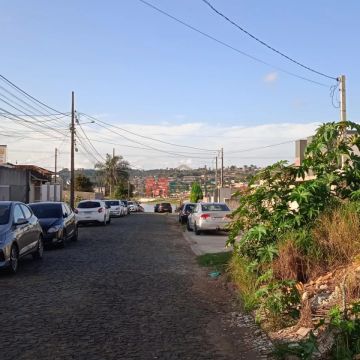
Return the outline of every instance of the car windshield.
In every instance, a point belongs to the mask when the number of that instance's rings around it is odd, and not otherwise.
[[[62,216],[62,209],[61,204],[44,204],[38,203],[40,204],[34,204],[30,205],[30,206],[34,213],[36,217],[40,219],[45,218],[61,218]]]
[[[194,209],[195,208],[195,204],[188,204],[186,205],[184,210],[186,211],[190,211]]]
[[[124,201],[122,201],[125,206],[129,205],[128,204],[128,202],[123,200]]]
[[[133,205],[133,202],[132,201],[128,201],[127,204],[129,205]]]
[[[230,210],[226,204],[206,204],[202,205],[202,211],[230,211]]]
[[[169,207],[172,205],[169,203],[161,203],[161,206],[165,206]]]
[[[120,204],[120,202],[116,200],[109,200],[104,202],[109,206],[119,206]]]
[[[9,222],[10,210],[10,205],[8,204],[1,204],[0,207],[0,225],[3,225],[8,223]]]
[[[101,207],[100,202],[92,201],[88,201],[86,202],[82,202],[78,204],[78,208],[82,208],[86,209],[91,208],[97,208]]]

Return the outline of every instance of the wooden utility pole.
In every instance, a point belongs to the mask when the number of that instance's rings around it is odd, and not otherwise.
[[[70,173],[71,171],[70,190],[70,206],[73,210],[75,206],[75,165],[74,161],[75,145],[75,113],[74,94],[74,90],[72,93],[71,118],[71,123],[70,127],[71,137],[71,166]]]
[[[215,171],[215,192],[214,201],[217,202],[218,200],[218,156],[216,156],[215,161],[216,166]]]
[[[220,185],[222,189],[224,185],[224,155],[223,148],[221,148],[221,174]]]
[[[130,181],[128,181],[128,199],[130,199]]]
[[[55,148],[55,163],[54,178],[54,182],[56,185],[57,179],[57,162],[58,150],[59,149]]]
[[[204,195],[206,199],[207,197],[207,167],[205,164],[205,168],[204,181]]]

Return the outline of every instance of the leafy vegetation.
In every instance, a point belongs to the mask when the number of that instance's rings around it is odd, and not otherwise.
[[[221,252],[219,253],[212,253],[201,255],[197,257],[197,261],[200,266],[209,267],[213,268],[215,270],[220,271],[224,271],[228,265],[229,262],[232,256],[232,252]]]
[[[352,122],[328,123],[321,125],[307,147],[303,164],[297,167],[281,161],[267,167],[256,174],[252,180],[249,189],[240,199],[240,205],[234,213],[228,244],[233,246],[234,250],[233,258],[230,262],[230,270],[234,279],[238,284],[246,309],[256,309],[259,318],[264,322],[269,322],[279,319],[272,324],[274,329],[284,326],[284,319],[288,319],[287,325],[299,317],[300,299],[297,285],[299,281],[304,283],[333,268],[351,263],[360,252],[360,239],[359,235],[360,221],[360,126]],[[299,352],[307,353],[302,347]],[[344,341],[349,344],[349,336]],[[314,348],[308,344],[308,350]],[[344,332],[351,329],[340,329]]]
[[[95,165],[95,168],[99,170],[100,172],[103,183],[105,185],[107,194],[111,195],[115,190],[115,186],[119,184],[119,183],[123,184],[128,180],[129,176],[128,171],[129,167],[129,163],[124,160],[122,156],[111,156],[110,154],[106,154],[106,158],[104,162],[100,162]]]
[[[190,202],[196,203],[197,202],[202,199],[203,199],[203,193],[200,185],[198,182],[194,182],[192,185],[190,195]]]
[[[77,174],[75,178],[75,190],[85,192],[92,192],[93,190],[93,184],[88,177],[83,174]]]

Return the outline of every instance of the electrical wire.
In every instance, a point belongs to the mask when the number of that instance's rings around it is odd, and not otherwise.
[[[330,76],[322,72],[316,70],[299,62],[287,55],[271,46],[249,32],[241,26],[235,22],[218,10],[207,0],[199,0],[204,3],[209,7],[217,14],[233,25],[248,36],[256,41],[274,52],[290,61],[295,64],[311,72],[329,79],[336,80],[337,82],[337,77]]]
[[[215,42],[236,52],[240,54],[257,62],[270,67],[286,74],[305,81],[319,85],[325,87],[329,87],[329,85],[308,78],[294,73],[279,67],[271,64],[258,58],[243,51],[223,41],[218,39],[191,25],[168,13],[145,0],[137,0],[140,2],[158,12],[173,20],[194,31]]]
[[[261,147],[257,147],[245,149],[240,150],[236,151],[232,151],[226,153],[228,154],[232,154],[246,152],[258,150],[263,149],[280,146],[281,145],[292,143],[293,143],[297,140],[288,140],[290,141],[286,141],[279,143],[275,144],[267,145]]]
[[[97,123],[101,123],[105,125],[110,126],[115,128],[133,135],[139,137],[143,138],[162,143],[168,145],[177,147],[188,148],[200,151],[212,152],[212,153],[217,151],[218,150],[207,149],[196,147],[195,147],[184,145],[177,144],[168,142],[158,139],[143,135],[138,134],[132,131],[125,129],[113,124],[111,124],[95,118],[84,113],[80,113],[90,119],[95,121]]]
[[[60,115],[66,115],[66,114],[55,109],[44,103],[38,99],[28,93],[12,82],[7,78],[4,76],[0,74],[0,79],[1,79],[5,82],[13,87],[30,99],[31,99],[37,103],[50,110]]]

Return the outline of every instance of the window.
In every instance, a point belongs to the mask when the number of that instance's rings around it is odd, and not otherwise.
[[[202,211],[230,211],[226,204],[206,204],[202,205]]]
[[[120,204],[121,203],[117,200],[109,200],[104,202],[109,206],[119,206]]]
[[[34,213],[36,217],[40,219],[45,218],[61,218],[62,216],[62,210],[63,212],[61,205],[57,203],[52,204],[50,203],[36,203],[38,204],[34,204],[30,205],[30,206]]]
[[[72,209],[65,203],[62,205],[64,205],[67,213],[69,216],[72,212]]]
[[[8,223],[9,221],[10,210],[10,206],[9,205],[1,204],[0,207],[0,225],[3,225]]]
[[[30,209],[25,205],[21,204],[20,206],[24,214],[25,218],[26,219],[30,219],[32,215],[32,213]]]
[[[24,215],[20,207],[20,205],[15,205],[14,212],[14,223],[17,223],[19,220],[20,219],[24,218]]]
[[[82,202],[78,204],[78,208],[85,208],[83,209],[92,208],[97,208],[101,207],[101,206],[100,202],[94,201],[89,201],[85,202]]]

